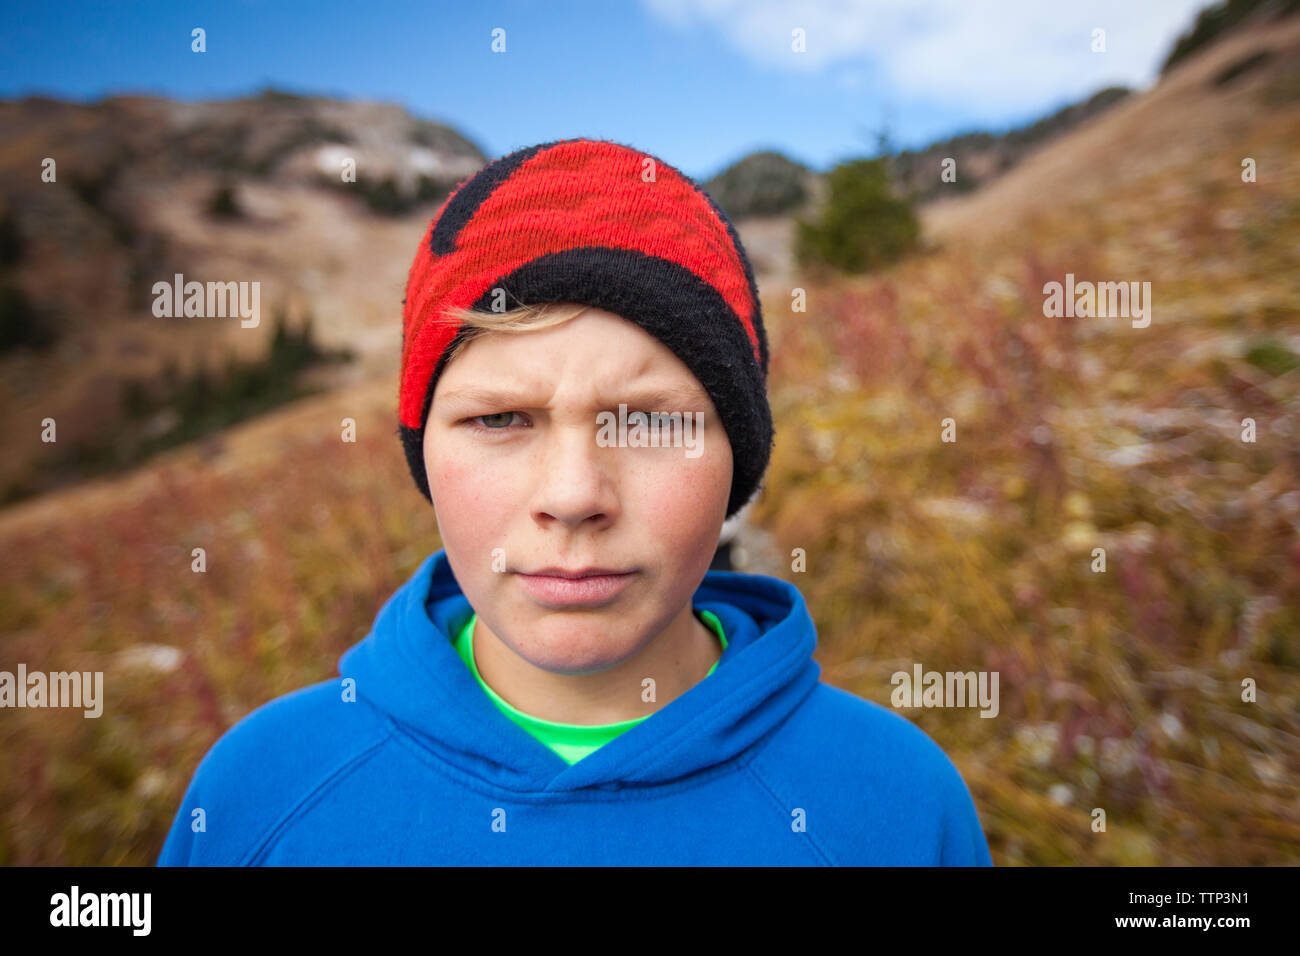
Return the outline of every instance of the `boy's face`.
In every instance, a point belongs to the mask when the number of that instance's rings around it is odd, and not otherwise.
[[[487,333],[471,341],[446,367],[437,384],[424,436],[424,459],[442,542],[459,585],[484,624],[517,654],[538,668],[568,674],[602,671],[639,653],[687,607],[715,554],[730,492],[733,465],[730,444],[706,389],[668,348],[635,324],[607,311],[592,308],[560,326],[526,333]],[[615,425],[605,433],[616,439],[620,401],[627,404],[626,412],[679,412],[694,425],[703,412],[702,430],[669,447],[623,447],[600,440],[599,412],[611,413]],[[594,567],[630,572],[615,593],[577,604],[575,587],[527,575],[552,567],[573,571]],[[686,453],[692,440],[701,452],[693,458]],[[673,440],[668,430],[661,430],[661,445]]]

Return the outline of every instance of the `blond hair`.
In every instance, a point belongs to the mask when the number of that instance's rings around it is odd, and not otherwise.
[[[473,339],[492,331],[512,333],[535,331],[556,326],[571,320],[589,309],[589,305],[568,303],[541,303],[534,305],[521,305],[502,312],[486,312],[473,309],[456,307],[445,310],[442,314],[443,319],[461,325],[461,332],[448,349],[445,361],[448,362]]]

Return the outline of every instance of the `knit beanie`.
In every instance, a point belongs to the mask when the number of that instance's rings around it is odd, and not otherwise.
[[[668,347],[692,372],[709,394],[730,442],[734,464],[727,518],[739,511],[757,490],[770,458],[774,430],[766,392],[769,353],[753,271],[734,228],[716,202],[688,177],[658,158],[619,143],[579,138],[529,146],[493,161],[456,187],[436,212],[417,251],[405,288],[398,426],[410,470],[421,493],[431,501],[423,453],[424,430],[436,384],[454,344],[464,333],[458,322],[442,318],[445,310],[458,307],[491,312],[495,289],[502,289],[507,307],[570,301],[607,310],[635,323]]]

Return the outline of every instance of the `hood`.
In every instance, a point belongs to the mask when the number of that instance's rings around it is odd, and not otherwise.
[[[368,636],[341,655],[340,676],[354,679],[358,699],[385,713],[440,757],[461,770],[507,790],[523,792],[637,788],[665,783],[731,760],[784,721],[816,686],[821,670],[812,657],[816,642],[815,627],[797,587],[771,576],[709,570],[694,595],[694,606],[718,615],[729,642],[714,673],[628,731],[571,766],[503,715],[483,692],[452,646],[452,636],[473,614],[442,549],[429,556],[382,607]]]

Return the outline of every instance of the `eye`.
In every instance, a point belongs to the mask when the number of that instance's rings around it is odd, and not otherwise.
[[[476,431],[483,432],[493,431],[502,432],[509,430],[510,417],[519,413],[513,411],[476,416],[464,420]],[[483,425],[479,424],[480,421],[489,424]]]

